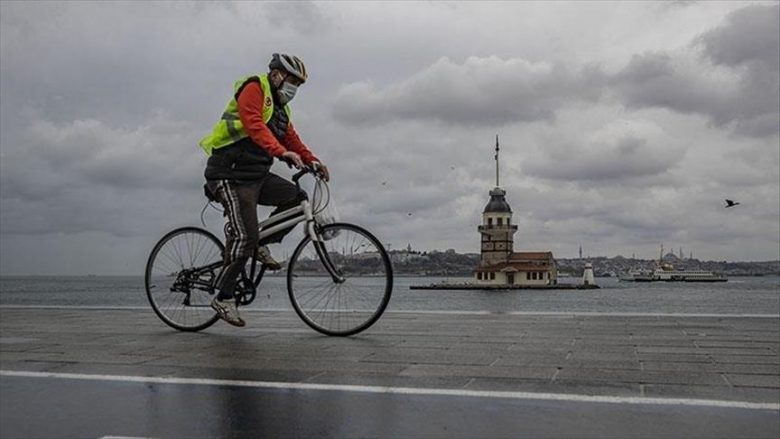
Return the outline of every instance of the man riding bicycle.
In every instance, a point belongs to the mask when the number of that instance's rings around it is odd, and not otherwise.
[[[246,325],[237,310],[234,293],[238,279],[249,257],[256,251],[256,258],[269,269],[278,270],[282,266],[271,256],[267,244],[280,242],[291,229],[280,231],[258,243],[258,230],[257,205],[276,206],[275,214],[299,204],[308,195],[289,181],[269,171],[275,156],[297,168],[305,166],[317,166],[321,177],[327,181],[329,177],[328,170],[300,139],[290,119],[289,101],[294,97],[299,86],[307,80],[307,71],[299,57],[285,54],[273,54],[267,74],[247,76],[235,82],[233,95],[211,133],[200,140],[200,145],[209,156],[205,171],[206,187],[223,206],[228,223],[226,230],[226,243],[223,268],[215,283],[219,293],[210,304],[223,320],[236,326]]]

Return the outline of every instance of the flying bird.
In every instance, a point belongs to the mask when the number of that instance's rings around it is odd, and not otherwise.
[[[726,204],[725,208],[728,208],[733,207],[740,204],[739,202],[736,202],[732,200],[726,199],[725,198]]]

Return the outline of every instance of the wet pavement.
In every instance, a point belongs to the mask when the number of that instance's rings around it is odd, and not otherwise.
[[[239,330],[221,323],[199,334],[179,333],[163,325],[149,309],[51,309],[0,307],[0,435],[4,438],[135,436],[146,437],[365,437],[562,437],[776,437],[780,432],[780,318],[768,316],[726,316],[567,314],[387,313],[376,326],[353,338],[329,338],[311,331],[291,312],[247,311],[248,327]]]

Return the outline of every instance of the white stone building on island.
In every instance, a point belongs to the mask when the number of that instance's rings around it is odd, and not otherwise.
[[[477,227],[481,237],[481,258],[479,266],[474,270],[474,283],[488,285],[521,285],[534,286],[553,285],[557,284],[557,267],[551,251],[538,252],[514,252],[514,235],[519,227],[512,223],[512,210],[505,198],[506,192],[499,187],[498,161],[499,145],[496,137],[496,187],[490,191],[490,200],[484,209],[482,216],[482,224]]]

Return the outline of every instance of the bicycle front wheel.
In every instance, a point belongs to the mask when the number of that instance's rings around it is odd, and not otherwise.
[[[316,243],[307,235],[295,250],[288,265],[287,282],[288,292],[294,309],[307,325],[324,334],[335,336],[349,336],[365,330],[377,321],[388,305],[392,291],[393,281],[392,267],[387,253],[379,241],[365,229],[351,224],[338,223],[322,226],[318,232],[322,240]]]
[[[222,266],[223,244],[212,234],[205,230],[193,227],[186,227],[171,231],[158,242],[151,253],[146,267],[145,278],[145,287],[149,301],[154,311],[163,322],[176,329],[184,331],[196,331],[207,328],[216,322],[219,317],[210,306],[210,300],[214,293],[214,281]]]

